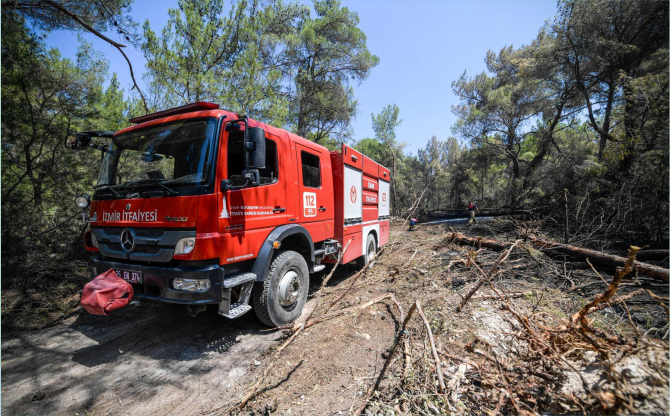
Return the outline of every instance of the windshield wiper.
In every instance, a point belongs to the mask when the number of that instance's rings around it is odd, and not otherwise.
[[[178,195],[178,192],[160,183],[168,180],[166,179],[145,179],[147,180],[142,180],[124,183],[123,186],[131,186],[140,185],[138,186],[156,184],[163,188],[167,191],[167,194],[171,196]]]
[[[97,189],[103,190],[107,190],[111,191],[114,195],[116,197],[121,197],[122,195],[113,189],[108,185],[99,185],[94,187],[94,189],[99,190]]]

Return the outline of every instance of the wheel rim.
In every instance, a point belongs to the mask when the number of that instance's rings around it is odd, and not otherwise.
[[[281,306],[285,309],[290,309],[295,306],[299,300],[302,292],[302,281],[301,276],[293,269],[289,269],[282,277],[279,283],[278,292],[278,299]]]

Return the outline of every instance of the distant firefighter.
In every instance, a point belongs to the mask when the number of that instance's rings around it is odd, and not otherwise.
[[[415,230],[418,223],[418,219],[416,218],[411,218],[409,224],[409,231],[413,231]]]
[[[470,217],[470,219],[468,223],[470,224],[474,222],[476,225],[477,221],[475,217],[475,209],[478,213],[479,212],[479,208],[472,202],[469,202],[468,209]]]

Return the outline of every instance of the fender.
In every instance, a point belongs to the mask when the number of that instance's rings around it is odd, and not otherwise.
[[[253,267],[251,271],[257,275],[256,282],[261,282],[266,279],[273,256],[276,250],[273,246],[273,241],[280,241],[292,235],[299,234],[303,235],[309,243],[311,265],[315,261],[314,248],[314,243],[309,233],[305,228],[298,224],[290,224],[277,227],[270,233],[262,245]],[[312,266],[308,265],[311,271]]]

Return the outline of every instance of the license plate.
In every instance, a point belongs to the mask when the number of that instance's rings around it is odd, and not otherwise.
[[[115,269],[116,274],[121,278],[132,284],[142,284],[142,271],[136,271],[120,269]]]

